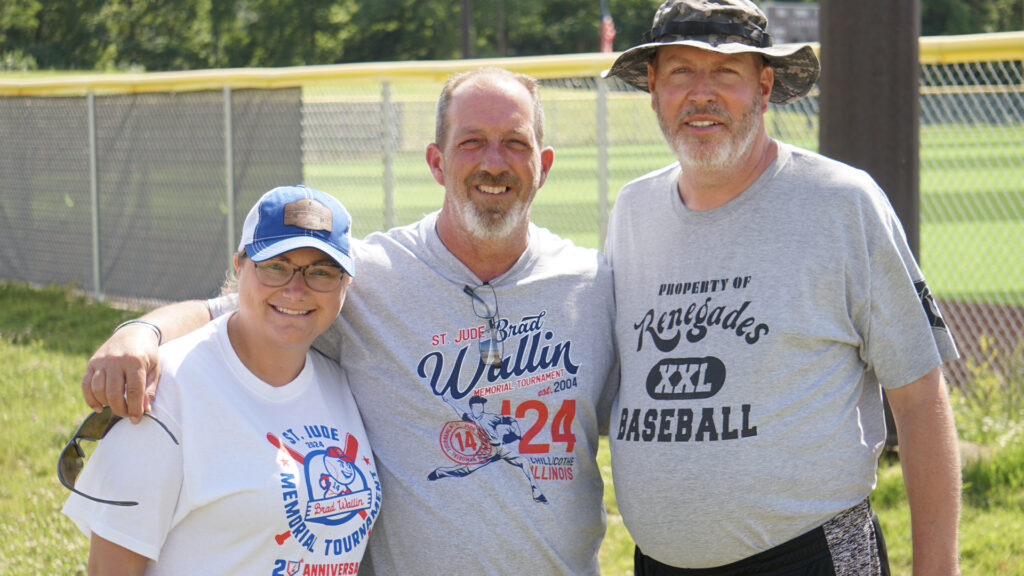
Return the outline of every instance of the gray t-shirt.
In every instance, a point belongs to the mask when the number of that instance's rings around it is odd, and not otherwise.
[[[880,387],[906,386],[957,353],[908,247],[903,230],[883,192],[866,173],[807,151],[781,144],[778,157],[750,188],[720,208],[699,212],[686,209],[677,193],[678,163],[625,185],[611,215],[606,254],[615,271],[616,325],[622,380],[609,428],[617,502],[627,528],[645,555],[678,567],[701,568],[729,564],[794,538],[863,500],[874,487],[877,460],[886,438]]]
[[[341,360],[373,446],[385,500],[359,574],[594,574],[599,572],[597,553],[604,533],[603,482],[595,459],[599,429],[605,429],[617,379],[613,341],[612,273],[599,252],[581,248],[531,224],[527,250],[507,273],[491,281],[500,319],[496,328],[503,338],[502,367],[483,366],[477,340],[488,331],[465,287],[477,288],[482,283],[444,247],[435,230],[436,212],[411,225],[372,235],[355,244],[356,274],[339,319],[315,346]],[[486,287],[477,290],[492,305]]]

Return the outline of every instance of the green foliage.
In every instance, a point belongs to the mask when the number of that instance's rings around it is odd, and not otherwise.
[[[98,0],[6,0],[0,4],[0,68],[9,69],[183,70],[209,68],[446,59],[461,57],[461,2],[322,0]],[[599,50],[600,3],[592,0],[477,0],[472,3],[472,57],[489,57],[591,52]],[[637,43],[649,26],[660,0],[608,0],[616,30],[615,49],[622,50]]]
[[[306,65],[345,62],[448,59],[461,57],[461,2],[326,0],[91,0],[4,0],[0,5],[0,69],[181,70],[203,68]],[[592,52],[599,50],[600,2],[592,0],[475,0],[472,4],[472,57],[485,57]],[[1019,29],[1023,20],[1020,0],[921,0],[922,35],[977,33]],[[662,0],[607,0],[616,27],[615,50],[622,50],[638,43]]]
[[[340,60],[346,62],[450,59],[460,56],[460,23],[459,2],[421,2],[410,0],[392,0],[384,2],[354,2]]]
[[[966,458],[963,468],[963,500],[959,530],[959,547],[963,574],[1024,574],[1024,447],[1015,446],[991,451],[980,459]],[[871,503],[879,517],[886,540],[893,576],[910,576],[912,572],[912,553],[910,537],[910,516],[898,456],[888,456],[880,463],[877,487],[871,497]]]
[[[973,507],[984,509],[997,508],[1005,510],[1015,510],[1024,516],[1024,443],[1017,442],[981,455],[965,464],[963,468],[963,500]]]
[[[951,389],[951,399],[957,419],[958,432],[960,437],[970,442],[986,445],[1006,446],[1021,443],[1024,439],[1024,342],[1019,343],[1012,352],[996,350],[989,338],[983,335],[980,342],[980,351],[972,357],[967,358],[966,366],[970,374],[970,384]]]
[[[981,33],[1020,30],[1022,21],[1021,4],[1019,0],[921,0],[922,36]]]

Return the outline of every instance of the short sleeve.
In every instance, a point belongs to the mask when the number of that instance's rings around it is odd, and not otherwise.
[[[182,489],[183,473],[181,445],[175,443],[164,429],[149,417],[144,417],[139,424],[133,425],[127,420],[119,421],[97,445],[75,485],[76,489],[95,497],[110,500],[139,502],[137,506],[118,506],[95,502],[71,493],[62,510],[87,537],[92,533],[155,561],[171,528]],[[170,415],[154,406],[153,414],[181,441],[180,427]]]

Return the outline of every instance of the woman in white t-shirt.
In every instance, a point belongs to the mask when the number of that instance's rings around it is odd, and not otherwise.
[[[368,536],[381,504],[380,486],[369,445],[343,370],[310,348],[314,339],[332,323],[341,309],[354,269],[350,253],[350,218],[344,207],[329,195],[300,185],[269,190],[247,215],[234,265],[238,280],[238,310],[160,348],[160,396],[153,402],[151,415],[136,426],[113,426],[108,410],[90,416],[61,456],[62,479],[74,491],[62,509],[91,540],[89,574],[354,574],[358,570]],[[77,482],[73,466],[82,462],[78,440],[103,437]]]

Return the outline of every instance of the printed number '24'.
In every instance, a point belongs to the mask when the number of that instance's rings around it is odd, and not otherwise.
[[[536,435],[542,431],[547,424],[549,415],[548,408],[544,403],[538,400],[527,400],[517,406],[515,412],[515,418],[522,420],[529,412],[535,412],[537,417],[532,426],[524,432],[519,445],[519,453],[528,454],[550,453],[551,449],[548,443],[532,442]],[[574,399],[568,399],[563,401],[551,422],[551,438],[553,442],[566,442],[566,453],[571,453],[574,449],[576,438],[572,428],[575,417],[576,403]],[[510,400],[505,399],[502,403],[501,411],[502,415],[511,415],[511,407]]]

